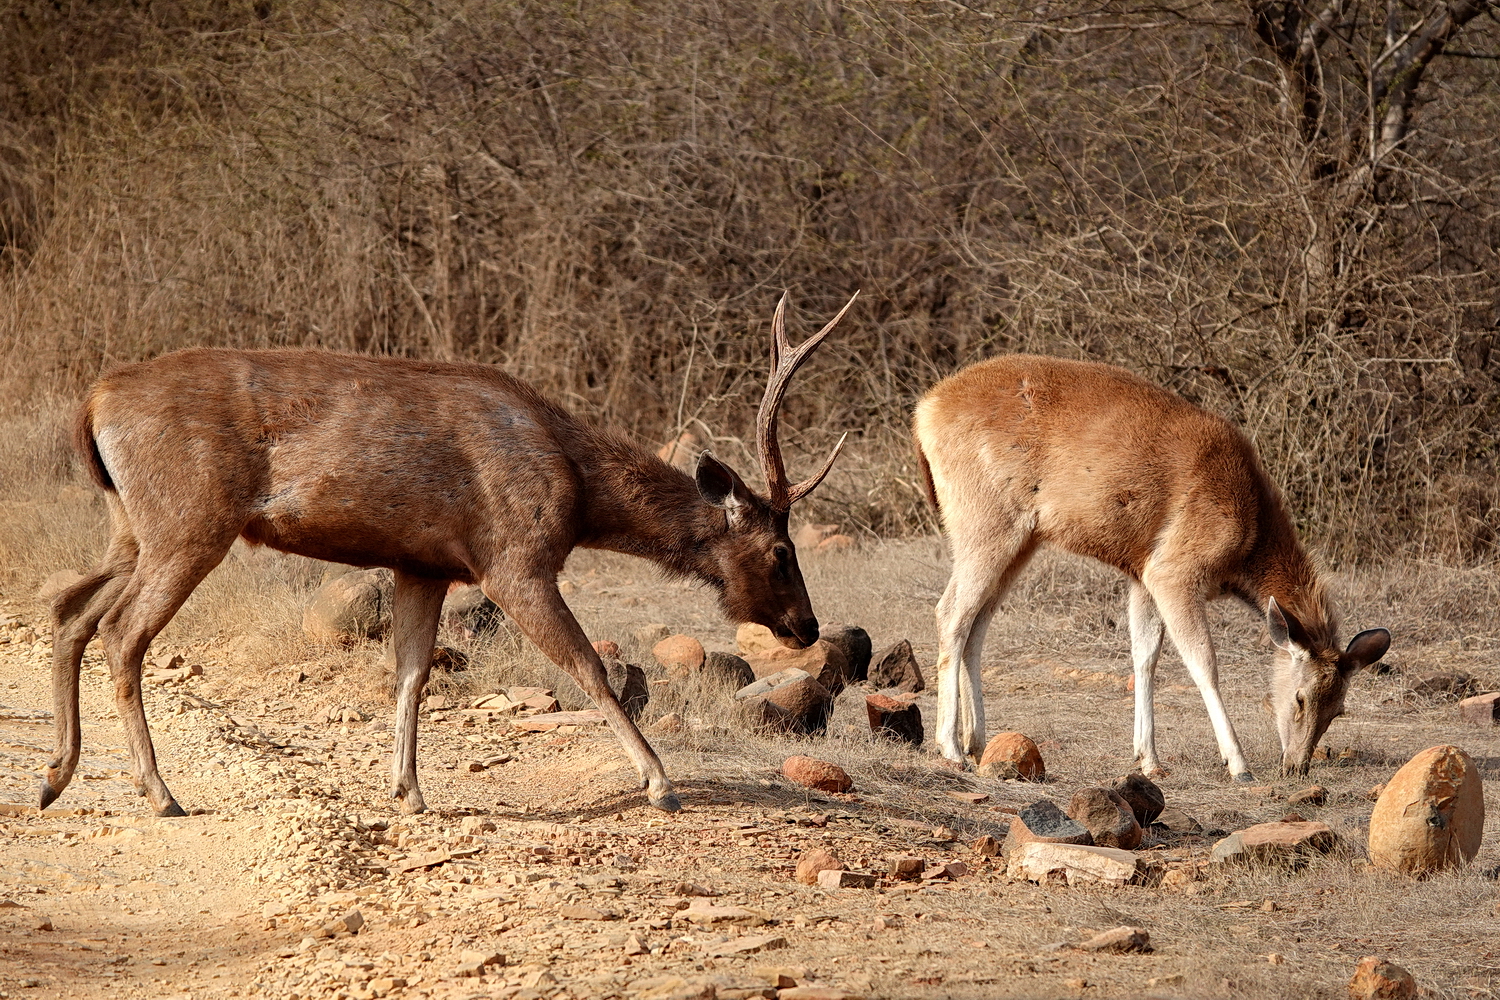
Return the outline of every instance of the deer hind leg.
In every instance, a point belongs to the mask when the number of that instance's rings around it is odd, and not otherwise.
[[[1164,620],[1166,629],[1200,692],[1214,730],[1221,758],[1226,762],[1234,779],[1240,782],[1254,781],[1219,691],[1216,657],[1209,630],[1204,602],[1194,589],[1154,587],[1152,594]]]
[[[75,772],[81,752],[81,730],[79,712],[79,675],[85,648],[97,632],[100,621],[122,594],[135,567],[137,550],[134,538],[117,520],[117,528],[105,557],[93,573],[62,591],[53,601],[51,607],[53,646],[52,680],[57,751],[47,764],[39,791],[39,808],[46,808],[63,793]]]
[[[1131,580],[1129,597],[1129,622],[1135,686],[1135,705],[1133,746],[1135,758],[1144,774],[1153,777],[1165,775],[1156,752],[1154,725],[1154,681],[1164,635],[1164,623],[1149,592],[1139,581]]]
[[[393,617],[393,648],[396,658],[396,686],[397,702],[392,769],[391,797],[399,801],[402,813],[415,814],[425,811],[425,803],[419,788],[416,770],[417,721],[419,703],[431,670],[432,658],[447,581],[414,577],[397,571],[395,578]]]
[[[488,578],[482,582],[482,587],[541,651],[571,675],[598,708],[635,766],[652,806],[670,812],[680,810],[680,803],[658,756],[623,709],[607,682],[607,675],[602,662],[559,592],[555,580],[531,577],[502,583]]]
[[[990,535],[982,545],[965,544],[966,540],[954,539],[954,569],[937,609],[939,652],[936,668],[939,693],[937,745],[944,758],[963,764],[969,755],[983,752],[985,729],[982,695],[981,652],[988,624],[1010,586],[1036,548],[1029,531],[1013,530],[1010,535]]]
[[[164,628],[198,584],[224,558],[235,536],[231,533],[218,538],[197,538],[181,545],[161,544],[159,553],[149,549],[141,552],[137,565],[114,605],[104,615],[97,628],[103,639],[115,688],[117,709],[132,752],[134,783],[159,816],[187,815],[169,791],[159,773],[142,701],[141,680],[142,661],[151,641]]]

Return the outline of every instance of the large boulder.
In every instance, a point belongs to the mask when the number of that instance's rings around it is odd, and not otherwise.
[[[849,683],[857,683],[867,679],[872,653],[872,644],[868,633],[861,627],[839,623],[827,623],[820,631],[820,638],[838,648],[844,655],[846,663],[847,677]]]
[[[1162,812],[1165,807],[1165,800],[1161,788],[1142,774],[1136,772],[1117,779],[1112,787],[1130,806],[1138,822],[1143,828],[1152,824]]]
[[[765,652],[782,647],[781,643],[767,626],[754,623],[744,623],[738,626],[736,633],[736,644],[742,656]]]
[[[1023,734],[1012,732],[1004,732],[994,735],[986,746],[979,765],[979,773],[984,776],[1007,778],[1017,778],[1028,781],[1042,781],[1045,777],[1045,765],[1039,749],[1034,742]]]
[[[872,658],[867,676],[870,683],[877,689],[889,689],[902,692],[915,693],[924,690],[925,682],[909,641],[902,639]]]
[[[1081,789],[1074,794],[1067,809],[1067,816],[1086,828],[1096,846],[1135,850],[1142,840],[1142,829],[1130,805],[1114,790],[1094,787]]]
[[[307,635],[317,641],[347,644],[382,638],[390,628],[394,579],[389,570],[369,569],[347,573],[327,582],[315,592],[303,615],[303,628]]]
[[[1484,806],[1480,775],[1468,755],[1457,747],[1444,745],[1423,750],[1395,773],[1378,797],[1370,819],[1369,851],[1376,866],[1411,875],[1424,876],[1471,861],[1479,851],[1484,819]]]

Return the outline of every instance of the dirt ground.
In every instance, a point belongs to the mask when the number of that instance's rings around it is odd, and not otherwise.
[[[1380,623],[1396,635],[1387,673],[1359,676],[1327,743],[1353,753],[1299,781],[1277,779],[1275,730],[1260,707],[1270,654],[1258,624],[1236,605],[1216,611],[1226,699],[1261,783],[1247,788],[1228,783],[1200,700],[1174,655],[1164,655],[1157,712],[1167,801],[1214,832],[1283,817],[1289,795],[1316,781],[1329,789],[1327,805],[1295,808],[1339,830],[1347,849],[1297,872],[1209,867],[1213,836],[1148,832],[1145,854],[1156,863],[1202,876],[1173,888],[1072,889],[1007,880],[1002,862],[972,852],[975,837],[1003,834],[1009,809],[1111,780],[1129,770],[1131,718],[1123,589],[1106,571],[1063,557],[1039,560],[991,631],[985,659],[989,729],[1026,731],[1042,746],[1049,776],[1041,785],[989,779],[943,767],[930,745],[914,751],[870,738],[859,687],[842,695],[826,739],[761,738],[733,730],[720,700],[655,682],[646,724],[675,707],[688,722],[681,732],[647,731],[682,793],[683,812],[668,816],[647,808],[612,737],[591,727],[532,735],[455,711],[423,712],[418,765],[430,812],[401,818],[386,795],[392,706],[382,687],[378,649],[306,655],[304,646],[235,642],[257,624],[237,621],[200,640],[179,629],[153,647],[203,665],[202,677],[147,686],[147,708],[164,777],[191,817],[157,820],[129,786],[127,755],[97,642],[84,662],[84,755],[79,774],[58,804],[38,815],[34,789],[52,744],[46,626],[34,599],[11,593],[0,616],[0,826],[0,997],[633,998],[774,996],[777,977],[860,997],[1342,997],[1359,957],[1376,953],[1409,969],[1429,997],[1500,996],[1493,822],[1474,866],[1418,883],[1373,871],[1363,857],[1370,789],[1421,748],[1455,742],[1483,769],[1488,810],[1500,803],[1500,732],[1462,725],[1453,699],[1414,694],[1417,679],[1438,671],[1464,671],[1485,691],[1497,687],[1494,572],[1401,567],[1337,576],[1351,632]],[[879,648],[909,636],[924,667],[934,659],[932,608],[947,572],[941,543],[923,539],[804,559],[819,617],[863,625]],[[696,635],[710,648],[732,648],[733,632],[701,589],[663,580],[641,562],[581,553],[568,567],[570,599],[592,637],[617,639],[639,663],[633,629],[653,621]],[[823,891],[792,879],[796,857],[812,846],[832,850],[851,869],[882,874],[891,853],[967,862],[972,874],[958,879]],[[436,685],[455,703],[507,682],[553,685],[566,707],[583,707],[578,690],[522,649],[501,669],[479,664]],[[856,782],[852,795],[815,794],[778,776],[782,758],[807,752],[844,765]],[[1148,929],[1152,952],[1096,956],[1074,947],[1092,934],[1125,923]],[[726,909],[715,923],[692,917],[687,906],[696,898]],[[936,691],[919,699],[931,732]],[[364,921],[355,934],[338,922],[354,909]]]

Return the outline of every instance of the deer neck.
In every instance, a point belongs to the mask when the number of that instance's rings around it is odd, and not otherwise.
[[[1289,518],[1282,509],[1277,509],[1268,524],[1263,524],[1260,542],[1247,560],[1247,589],[1258,597],[1258,610],[1261,616],[1265,615],[1269,599],[1274,597],[1279,606],[1296,617],[1315,641],[1329,647],[1336,645],[1337,621],[1330,599],[1315,566],[1298,539]]]
[[[725,514],[703,500],[693,479],[625,439],[603,434],[572,456],[583,478],[583,495],[580,499],[581,530],[577,544],[583,547],[615,551],[646,558],[674,574],[694,577],[716,585],[719,581],[709,542],[725,530]]]

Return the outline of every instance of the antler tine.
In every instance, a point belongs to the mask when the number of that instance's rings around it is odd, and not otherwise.
[[[842,309],[818,332],[794,349],[787,340],[785,330],[786,293],[780,301],[772,320],[772,370],[757,418],[758,443],[768,488],[768,498],[773,509],[783,512],[814,488],[828,472],[838,452],[838,447],[818,475],[795,486],[788,484],[779,445],[778,424],[780,405],[792,377],[804,361],[848,311],[859,295],[857,290]]]
[[[848,432],[844,432],[821,469],[813,476],[791,487],[788,492],[788,504],[794,504],[809,494],[817,487],[830,471],[848,437]]]

